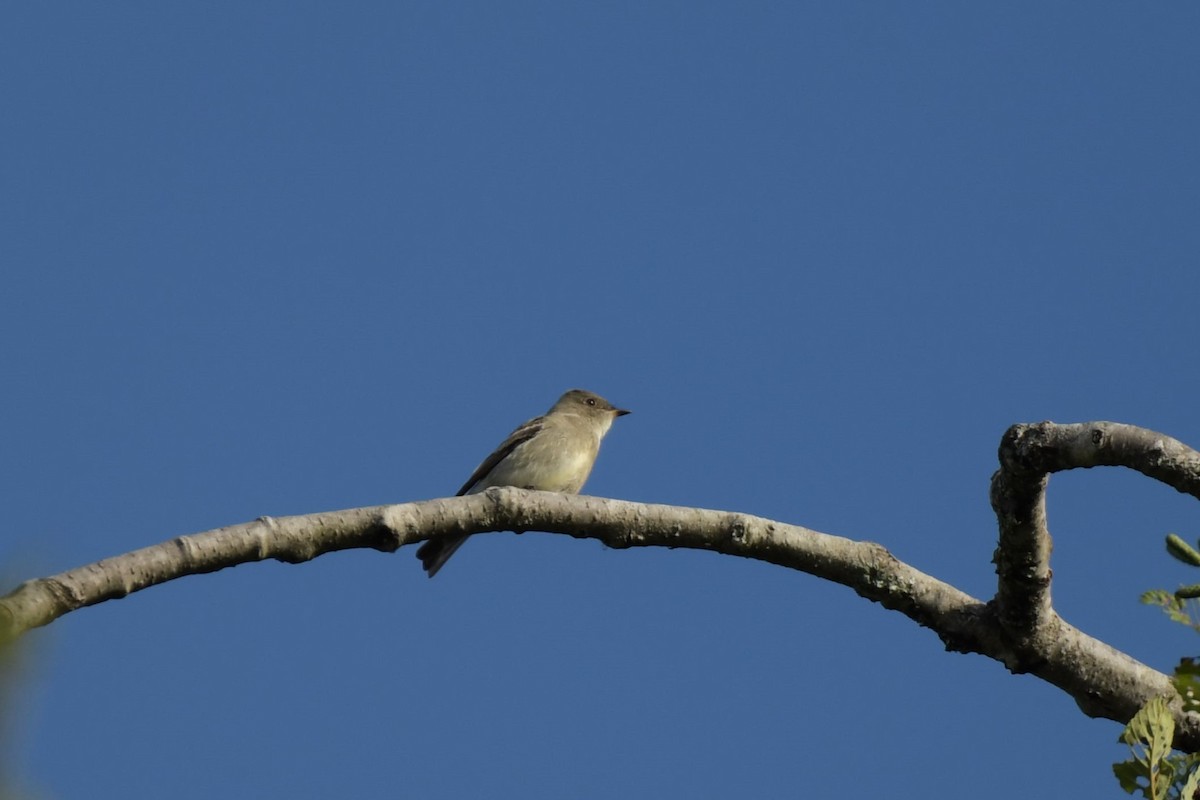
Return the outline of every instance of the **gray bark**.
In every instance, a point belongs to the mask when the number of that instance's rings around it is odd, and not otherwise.
[[[948,650],[985,655],[1003,663],[1011,672],[1034,674],[1067,692],[1087,715],[1125,722],[1153,695],[1175,696],[1168,677],[1078,630],[1057,615],[1051,604],[1050,535],[1046,527],[1045,492],[1051,472],[1104,465],[1128,467],[1200,499],[1200,454],[1170,437],[1133,426],[1104,422],[1063,425],[1045,422],[1009,428],[1000,445],[1000,468],[993,477],[991,496],[999,525],[996,596],[985,602],[901,562],[880,544],[852,540],[746,514],[502,488],[468,496],[282,518],[268,518],[175,539],[23,584],[0,600],[0,635],[10,639],[81,607],[115,599],[173,579],[267,559],[297,564],[340,549],[369,548],[387,552],[434,537],[492,532],[537,530],[599,540],[612,548],[655,546],[693,548],[765,561],[845,585],[863,597],[901,613],[937,634]],[[1182,713],[1175,697],[1178,747],[1200,751],[1200,715]]]

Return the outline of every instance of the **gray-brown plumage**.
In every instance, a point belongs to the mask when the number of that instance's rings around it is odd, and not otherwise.
[[[602,440],[615,418],[630,412],[617,408],[597,394],[574,388],[565,393],[545,415],[529,420],[513,431],[505,441],[479,465],[458,492],[458,496],[479,492],[491,486],[517,486],[522,488],[578,494],[586,481],[594,464]],[[432,539],[422,544],[416,553],[429,577],[433,577],[468,537],[458,536]]]

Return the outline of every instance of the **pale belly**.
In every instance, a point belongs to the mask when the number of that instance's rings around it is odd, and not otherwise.
[[[594,458],[591,453],[575,451],[569,454],[558,446],[532,451],[528,448],[519,448],[492,471],[488,476],[473,487],[472,494],[490,486],[511,486],[548,491],[575,493],[581,489],[590,473]]]

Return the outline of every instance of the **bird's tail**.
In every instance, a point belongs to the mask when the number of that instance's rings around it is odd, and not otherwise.
[[[434,577],[446,562],[466,540],[469,536],[445,537],[428,540],[421,545],[416,552],[416,556],[421,560],[424,569],[430,578]]]

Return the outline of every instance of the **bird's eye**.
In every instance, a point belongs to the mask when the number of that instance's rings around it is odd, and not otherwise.
[[[593,398],[588,398],[587,397],[586,402],[589,406],[595,406],[597,401]]]

